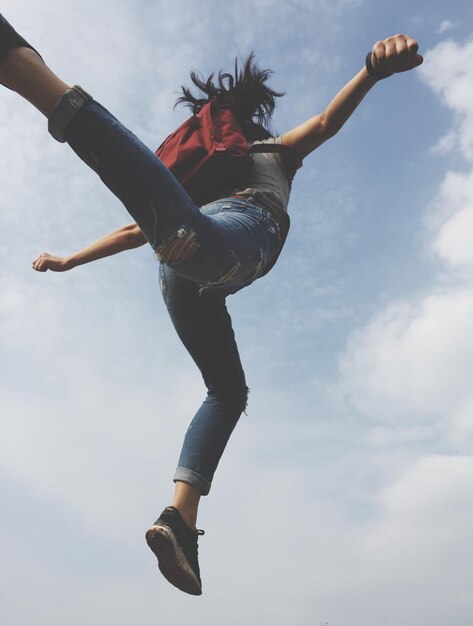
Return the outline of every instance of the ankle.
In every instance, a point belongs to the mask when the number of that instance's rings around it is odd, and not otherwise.
[[[172,502],[171,504],[178,510],[187,526],[192,530],[196,530],[197,513],[201,494],[196,488],[189,484],[181,481],[175,481],[175,490]]]
[[[196,526],[197,518],[197,511],[193,510],[189,510],[181,505],[173,503],[172,505],[179,511],[184,522],[189,529],[195,531],[197,530]]]

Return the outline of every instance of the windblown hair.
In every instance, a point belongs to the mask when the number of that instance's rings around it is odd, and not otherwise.
[[[246,139],[250,141],[265,139],[272,136],[269,131],[270,121],[276,105],[276,98],[283,96],[285,92],[278,92],[271,89],[266,82],[273,72],[268,69],[260,69],[254,59],[254,52],[251,52],[243,63],[243,67],[239,68],[237,59],[235,58],[234,75],[219,70],[216,87],[213,81],[214,77],[214,72],[206,79],[200,74],[193,71],[189,74],[192,82],[204,95],[200,98],[193,95],[191,89],[181,86],[182,94],[176,101],[176,105],[183,104],[191,109],[194,115],[198,114],[202,107],[214,97],[218,97],[221,102],[231,107],[237,120],[241,126]]]

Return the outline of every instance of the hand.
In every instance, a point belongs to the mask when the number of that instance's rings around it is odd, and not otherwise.
[[[376,42],[372,50],[371,60],[374,71],[378,74],[405,72],[423,64],[423,57],[417,53],[419,47],[417,41],[409,36],[399,34],[380,41]]]
[[[45,272],[49,270],[57,272],[61,272],[66,271],[72,269],[73,266],[69,259],[54,256],[47,253],[41,253],[33,262],[32,267],[37,271],[41,272]]]

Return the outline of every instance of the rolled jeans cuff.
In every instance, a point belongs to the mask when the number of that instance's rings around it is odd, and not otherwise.
[[[66,135],[67,129],[71,121],[83,106],[92,100],[92,96],[82,89],[79,85],[75,85],[65,93],[61,97],[51,112],[48,119],[48,129],[53,138],[62,143],[66,143]]]
[[[210,490],[211,484],[208,480],[203,477],[195,472],[189,469],[181,467],[178,467],[175,474],[174,478],[174,482],[179,481],[187,483],[194,487],[203,495],[208,495]]]

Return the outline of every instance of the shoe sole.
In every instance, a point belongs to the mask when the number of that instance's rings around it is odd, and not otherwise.
[[[146,540],[148,545],[157,558],[159,568],[164,577],[174,586],[186,593],[197,596],[202,594],[202,589],[200,584],[188,562],[171,529],[165,526],[154,526],[150,528],[146,534]]]

